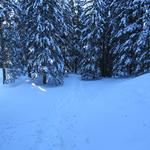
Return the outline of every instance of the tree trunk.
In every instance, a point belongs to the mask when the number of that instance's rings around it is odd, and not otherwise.
[[[47,80],[46,73],[43,73],[43,84],[47,84]]]
[[[28,73],[28,77],[31,78],[32,78],[31,69],[30,65],[27,69]]]
[[[6,78],[6,68],[4,68],[2,69],[3,73],[3,84],[5,84]]]
[[[109,64],[108,62],[109,66],[108,77],[112,77],[113,71],[112,73],[113,67],[113,63],[112,65],[113,61],[112,63],[112,57],[110,53],[109,60]]]
[[[77,65],[78,61],[76,56],[75,58],[74,67],[74,71],[75,75],[77,72]]]
[[[107,51],[106,53],[105,39],[105,38],[103,38],[102,49],[103,47],[102,56],[102,69],[101,67],[102,71],[102,76],[105,77],[106,77],[106,76],[107,72],[106,74],[107,70],[106,57],[107,53],[106,55]]]

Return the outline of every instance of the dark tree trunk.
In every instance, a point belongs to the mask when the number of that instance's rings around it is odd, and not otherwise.
[[[113,61],[112,63],[112,56],[110,52],[110,47],[108,45],[107,50],[108,48],[107,55],[107,59],[106,63],[107,67],[107,75],[106,73],[107,77],[111,77],[112,75],[112,67],[113,69],[112,65]]]
[[[43,73],[43,84],[47,84],[47,78],[46,73]]]
[[[112,60],[111,49],[111,45],[109,45],[109,39],[110,41],[109,37],[110,38],[109,36],[111,35],[111,30],[107,24],[106,25],[106,29],[103,36],[102,49],[103,47],[102,56],[102,76],[105,77],[111,77],[112,75]]]
[[[77,68],[78,64],[77,66],[78,60],[77,56],[76,58],[75,56],[74,68],[74,73],[77,73]]]
[[[28,77],[31,78],[32,78],[31,70],[31,66],[30,65],[27,69],[28,73]]]
[[[5,84],[6,80],[6,68],[4,68],[2,69],[3,73],[3,84]]]
[[[102,76],[105,77],[107,76],[107,67],[106,60],[107,62],[106,58],[107,59],[106,55],[107,55],[105,43],[105,38],[102,39],[104,40],[102,45],[103,49],[102,54]]]
[[[109,64],[109,68],[108,77],[112,77],[113,71],[112,72],[113,68],[112,62],[112,58],[111,56]]]

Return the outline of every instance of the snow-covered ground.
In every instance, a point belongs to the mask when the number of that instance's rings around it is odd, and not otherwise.
[[[145,75],[132,79],[117,80],[113,79],[103,79],[99,81],[81,81],[79,76],[75,75],[70,75],[65,80],[65,84],[61,87],[56,87],[50,88],[46,87],[42,87],[28,81],[26,81],[7,86],[3,86],[0,82],[0,150],[150,150],[150,74]]]

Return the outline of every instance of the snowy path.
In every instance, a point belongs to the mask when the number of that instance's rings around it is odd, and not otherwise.
[[[65,83],[63,87],[49,88],[43,88],[33,83],[31,84],[27,82],[21,84],[13,85],[11,87],[0,85],[0,150],[150,150],[150,91],[149,93],[150,85],[150,74],[145,75],[134,79],[123,80],[105,79],[98,81],[81,81],[79,77],[80,76],[72,75],[65,79]]]

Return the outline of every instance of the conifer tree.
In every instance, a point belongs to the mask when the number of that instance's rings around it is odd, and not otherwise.
[[[118,26],[116,26],[117,31],[116,32],[115,37],[116,43],[114,49],[114,56],[115,54],[113,69],[113,75],[116,76],[126,77],[135,75],[135,71],[138,63],[136,53],[137,49],[136,42],[137,44],[138,35],[141,30],[141,19],[139,19],[141,15],[140,10],[133,5],[133,1],[127,0],[129,1],[123,1],[118,6],[121,11],[117,19]]]
[[[82,38],[83,47],[82,51],[83,57],[81,64],[81,73],[82,79],[97,79],[101,77],[102,76],[101,71],[102,50],[102,42],[101,44],[102,38],[104,25],[104,21],[101,12],[101,5],[100,1],[96,0],[91,0],[93,1],[87,1],[85,4],[85,8],[83,16],[84,20],[84,24],[85,28],[83,30],[83,40]]]
[[[69,72],[76,73],[80,71],[79,66],[81,59],[81,47],[80,43],[81,39],[81,32],[82,26],[81,15],[83,11],[82,6],[82,1],[80,0],[76,1],[72,0],[68,0],[67,2],[64,2],[65,7],[64,8],[64,19],[65,25],[67,28],[67,30],[65,30],[67,34],[65,36],[66,43],[63,47],[65,48],[66,47],[65,55],[64,60],[65,58],[65,64],[66,68],[68,71]]]
[[[0,21],[1,19],[0,26],[0,40],[1,62],[3,63],[1,63],[3,70],[3,83],[8,83],[14,81],[15,81],[20,74],[21,72],[21,66],[19,57],[20,55],[20,50],[18,47],[19,36],[17,32],[17,19],[15,7],[15,3],[12,1],[1,1],[0,10]]]
[[[65,73],[72,73],[73,71],[73,61],[72,56],[73,58],[74,44],[74,39],[75,31],[73,21],[75,15],[75,11],[74,2],[73,0],[69,0],[67,1],[61,0],[61,5],[64,22],[63,20],[63,33],[64,33],[62,37],[62,41],[63,41],[61,45],[61,47],[63,55],[64,61]]]
[[[27,2],[22,2],[22,4],[25,8],[26,12],[25,13],[26,17],[25,18],[25,29],[24,29],[28,35],[26,39],[25,40],[26,47],[25,52],[27,60],[27,63],[28,73],[33,77],[42,75],[43,79],[43,83],[45,84],[49,81],[48,80],[52,83],[56,85],[61,84],[63,83],[64,65],[63,59],[60,47],[59,46],[60,42],[60,38],[61,26],[62,26],[61,21],[59,5],[59,2],[55,0],[45,0],[37,1],[39,0],[35,0]]]
[[[134,6],[141,11],[141,15],[137,14],[139,16],[139,20],[141,20],[141,32],[139,32],[139,36],[137,42],[137,49],[136,53],[137,61],[138,62],[137,65],[135,72],[136,75],[142,74],[150,71],[150,1],[148,0],[134,0]]]
[[[102,48],[102,53],[101,68],[102,76],[105,77],[111,77],[112,75],[113,60],[112,45],[114,43],[111,43],[111,39],[113,38],[113,29],[115,22],[114,23],[115,15],[116,15],[114,11],[116,7],[115,2],[115,0],[111,1],[113,0],[103,0],[103,2],[101,6],[100,5],[101,9],[101,15],[103,18],[103,32],[101,40]]]
[[[80,73],[80,65],[82,58],[82,51],[81,53],[82,47],[82,31],[84,27],[83,26],[83,22],[82,15],[84,10],[83,9],[83,0],[75,0],[75,9],[74,24],[75,33],[74,34],[74,50],[73,55],[74,57],[72,58],[74,62],[74,73]]]

